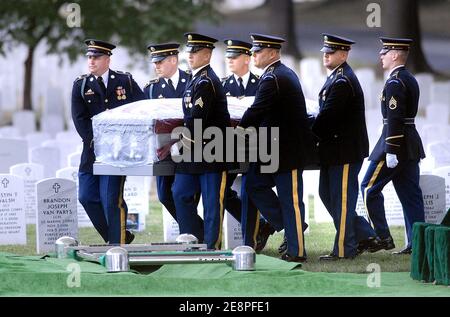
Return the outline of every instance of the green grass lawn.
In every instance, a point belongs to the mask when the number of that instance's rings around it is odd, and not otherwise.
[[[367,266],[371,263],[378,263],[382,272],[402,272],[410,270],[410,256],[398,256],[392,255],[390,251],[381,251],[372,254],[365,253],[353,260],[345,260],[323,263],[318,260],[319,256],[330,252],[333,244],[335,232],[334,225],[327,223],[317,223],[309,221],[310,233],[305,236],[306,248],[308,255],[308,262],[303,265],[303,269],[307,271],[338,272],[347,272],[360,273],[367,272]],[[160,204],[157,202],[150,203],[150,212],[147,217],[146,227],[145,231],[136,233],[136,237],[133,243],[163,242],[163,237],[162,216]],[[31,255],[36,254],[36,246],[35,225],[27,225],[27,245],[14,245],[0,246],[0,252],[9,252],[22,255]],[[80,244],[99,244],[103,243],[100,237],[93,228],[80,228],[79,237]],[[283,239],[283,233],[276,233],[270,237],[266,246],[262,253],[269,256],[279,257],[277,250]],[[401,227],[392,227],[391,231],[398,250],[404,246],[404,229]],[[312,211],[310,212],[310,219],[314,219]]]

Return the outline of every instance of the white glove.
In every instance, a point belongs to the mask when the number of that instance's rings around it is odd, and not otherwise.
[[[172,157],[177,156],[181,155],[180,154],[181,142],[179,141],[175,143],[171,146],[170,151]]]
[[[386,153],[386,163],[388,168],[395,168],[397,166],[398,162],[396,154]]]

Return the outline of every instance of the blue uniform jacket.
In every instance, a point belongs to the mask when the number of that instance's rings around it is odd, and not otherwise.
[[[74,82],[72,90],[71,107],[72,117],[75,127],[83,141],[83,149],[80,162],[79,171],[92,173],[95,159],[93,140],[92,117],[106,110],[118,107],[128,103],[144,99],[144,96],[142,91],[130,74],[117,71],[109,70],[109,74],[106,95],[104,95],[94,75],[83,75],[77,78]]]
[[[190,132],[190,137],[183,136],[181,140],[184,146],[191,149],[192,161],[177,163],[176,171],[180,173],[189,173],[194,174],[212,172],[218,172],[226,170],[227,165],[223,162],[194,162],[194,119],[202,119],[202,133],[209,127],[217,127],[221,129],[225,135],[225,129],[230,126],[230,116],[228,110],[226,97],[221,82],[211,67],[207,65],[197,72],[196,74],[187,85],[184,93],[182,105],[184,114],[184,125]],[[207,140],[203,140],[202,145],[202,151],[205,146],[211,141]],[[225,152],[223,159],[225,161]]]
[[[184,90],[190,78],[190,74],[184,71],[179,70],[179,80],[177,85],[176,90],[173,90],[167,83],[165,79],[156,78],[156,79],[150,81],[144,88],[144,94],[146,99],[171,98],[180,98],[183,96]]]
[[[319,101],[320,111],[314,122],[312,129],[319,139],[319,149],[320,163],[324,165],[339,165],[361,161],[369,155],[369,144],[366,125],[365,116],[364,95],[358,80],[350,66],[344,61],[327,79],[319,94]]]
[[[240,89],[234,75],[230,75],[222,80],[222,82],[224,89],[226,95],[229,96],[238,97],[242,97],[241,94]],[[244,92],[245,92],[244,96],[255,96],[257,88],[259,81],[259,77],[256,75],[250,72],[250,74],[248,82]]]
[[[399,161],[412,160],[419,160],[425,157],[424,151],[421,139],[416,129],[413,121],[416,116],[418,111],[419,89],[418,83],[412,74],[404,67],[400,67],[392,72],[384,87],[381,99],[381,110],[383,118],[383,127],[382,134],[368,160],[377,161],[385,160],[385,153],[396,154]]]
[[[316,157],[314,149],[314,138],[311,130],[308,124],[305,100],[299,80],[297,76],[294,72],[279,61],[269,67],[260,78],[253,105],[246,110],[239,124],[242,128],[253,127],[275,127],[279,128],[279,140],[274,141],[279,143],[279,172],[285,172],[316,163]],[[270,139],[267,142],[270,150]],[[269,138],[272,137],[269,130]]]

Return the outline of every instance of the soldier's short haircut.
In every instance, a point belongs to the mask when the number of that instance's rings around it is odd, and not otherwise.
[[[407,50],[396,50],[396,52],[403,61],[406,61],[408,57],[409,53],[409,51]]]

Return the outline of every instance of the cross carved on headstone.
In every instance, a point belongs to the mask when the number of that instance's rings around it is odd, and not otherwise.
[[[26,167],[28,168],[24,168],[26,169],[24,170],[27,176],[30,176],[31,170],[31,168],[30,167]]]
[[[9,180],[6,178],[5,177],[2,181],[2,183],[5,189],[6,188],[8,187]]]
[[[62,187],[58,184],[60,183],[56,183],[53,185],[53,189],[55,190],[55,193],[58,193],[60,188]]]

